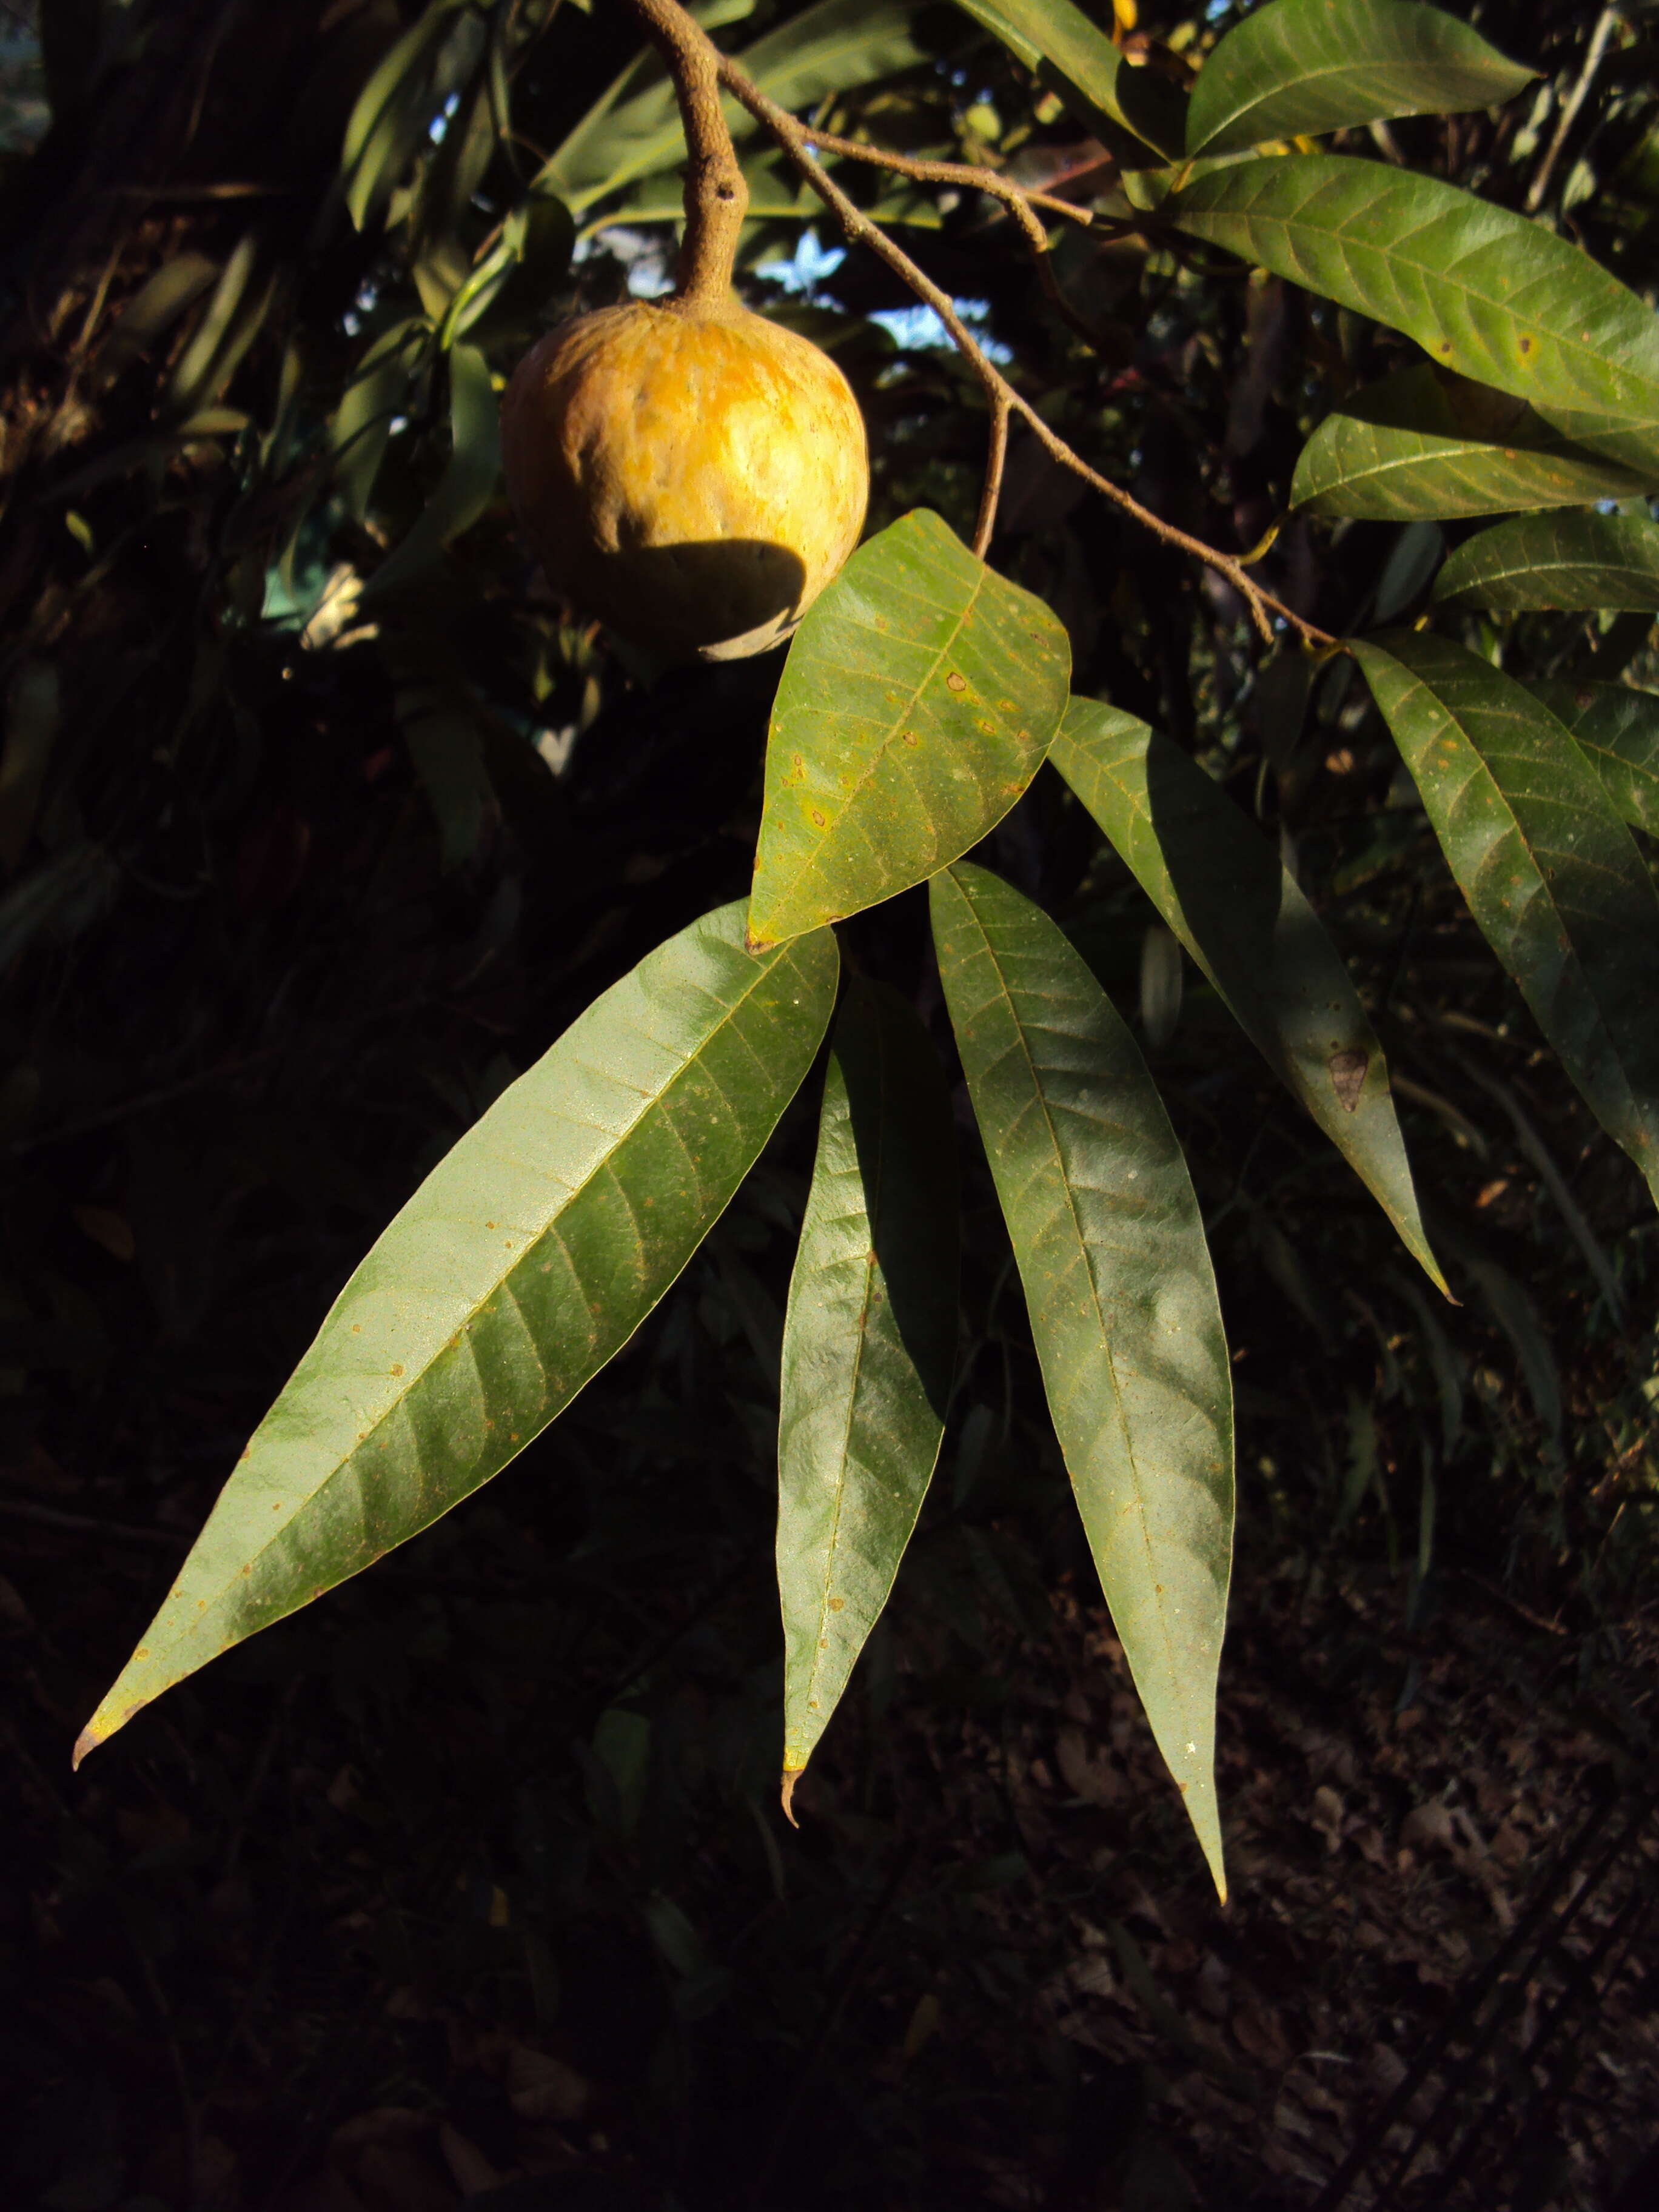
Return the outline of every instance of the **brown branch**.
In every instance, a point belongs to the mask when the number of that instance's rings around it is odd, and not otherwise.
[[[837,185],[811,150],[814,145],[855,158],[877,158],[867,149],[813,130],[769,97],[715,46],[677,0],[629,0],[662,51],[678,98],[691,159],[685,185],[687,229],[678,303],[696,307],[715,305],[725,297],[748,197],[719,100],[721,84],[769,131],[806,182],[837,217],[849,242],[867,246],[934,312],[981,386],[992,419],[992,434],[975,542],[981,554],[994,526],[1011,416],[1018,415],[1052,457],[1168,544],[1195,558],[1233,586],[1266,643],[1278,642],[1271,616],[1282,617],[1308,645],[1333,647],[1337,641],[1256,585],[1241,562],[1164,521],[1085,461],[1000,372],[967,328],[951,298]],[[1000,198],[1030,243],[1047,257],[1047,237],[1030,203],[1051,197],[1026,194],[991,170],[973,173],[974,185]],[[902,173],[948,171],[953,182],[968,165],[932,164],[896,156],[881,163]]]
[[[994,398],[991,407],[990,439],[984,480],[972,550],[983,561],[994,532],[1005,464],[1011,407],[1000,393]]]
[[[673,304],[702,311],[725,303],[730,289],[735,254],[750,197],[720,101],[719,51],[676,0],[629,0],[661,51],[676,90],[690,155],[684,184],[685,231]]]
[[[1043,252],[1047,250],[1047,238],[1030,211],[1040,208],[1086,229],[1095,227],[1090,211],[1057,196],[1021,186],[987,167],[903,155],[807,126],[801,126],[805,139],[823,151],[868,163],[914,180],[977,190],[1000,200]],[[722,58],[720,71],[728,83],[730,64]]]
[[[915,181],[933,183],[980,191],[999,201],[1018,226],[1035,257],[1039,280],[1047,299],[1067,326],[1096,352],[1109,352],[1100,336],[1066,297],[1054,274],[1048,234],[1034,210],[1040,208],[1103,236],[1127,235],[1130,226],[1115,225],[1101,233],[1089,211],[1056,196],[1021,187],[989,167],[907,156],[806,126],[804,137],[823,152],[861,161]]]
[[[1268,645],[1278,641],[1270,617],[1279,615],[1310,645],[1332,647],[1337,641],[1257,585],[1238,560],[1163,520],[1111,480],[1090,466],[996,368],[962,320],[951,300],[837,185],[810,152],[812,132],[767,96],[732,62],[718,56],[716,64],[720,79],[746,109],[769,131],[812,190],[836,212],[850,242],[869,246],[938,316],[978,380],[994,413],[1000,408],[1019,416],[1053,458],[1147,528],[1163,542],[1191,555],[1226,580],[1241,596],[1259,633]]]

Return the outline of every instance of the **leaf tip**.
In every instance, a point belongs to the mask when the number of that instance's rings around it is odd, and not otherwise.
[[[793,1809],[793,1797],[795,1786],[805,1769],[785,1767],[781,1777],[781,1806],[784,1815],[793,1827],[799,1830],[799,1823]]]
[[[71,1770],[76,1771],[89,1752],[98,1747],[105,1740],[105,1734],[98,1730],[93,1723],[89,1723],[76,1740],[71,1756]]]

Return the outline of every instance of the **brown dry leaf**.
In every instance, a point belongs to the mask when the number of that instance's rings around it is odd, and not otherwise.
[[[131,1263],[137,1251],[133,1229],[124,1216],[109,1208],[89,1204],[73,1206],[73,1217],[85,1235],[122,1263]]]
[[[349,2179],[368,2212],[457,2212],[460,2200],[453,2186],[416,2141],[408,2138],[369,2143],[349,2170]]]
[[[1452,1814],[1445,1804],[1437,1798],[1413,1808],[1405,1817],[1401,1828],[1400,1839],[1401,1849],[1413,1849],[1425,1844],[1450,1850],[1455,1841]]]
[[[1334,1854],[1340,1849],[1345,1812],[1344,1801],[1337,1790],[1328,1785],[1322,1785],[1316,1790],[1310,1818],[1311,1824],[1323,1838],[1328,1853]]]
[[[1091,1803],[1105,1807],[1119,1796],[1119,1785],[1109,1759],[1091,1743],[1081,1727],[1068,1724],[1060,1731],[1055,1747],[1056,1763],[1067,1786],[1075,1796]]]
[[[446,2121],[440,2124],[437,2136],[439,2148],[451,2174],[464,2197],[471,2197],[501,2186],[509,2177],[498,2170],[471,2141]]]
[[[1288,2066],[1292,2055],[1291,2047],[1275,2017],[1259,2005],[1247,2002],[1235,2012],[1230,2023],[1233,2038],[1246,2053],[1265,2067],[1277,2071]]]
[[[580,2118],[592,2100],[592,2084],[583,2075],[561,2060],[526,2045],[517,2045],[508,2055],[506,2076],[508,2100],[516,2116],[527,2122],[568,2123]]]

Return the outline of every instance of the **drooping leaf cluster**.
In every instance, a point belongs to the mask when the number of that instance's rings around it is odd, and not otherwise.
[[[1198,1193],[1147,1060],[1083,954],[990,846],[1048,763],[1273,1073],[1368,1188],[1436,1290],[1447,1285],[1413,1182],[1379,1029],[1291,863],[1211,771],[1226,734],[1152,726],[1146,700],[1071,688],[1101,617],[1088,575],[980,562],[942,516],[921,506],[880,528],[802,623],[773,703],[750,900],[694,921],[603,996],[479,1121],[385,1231],[259,1431],[148,1637],[87,1730],[96,1743],[171,1682],[410,1536],[508,1462],[637,1328],[710,1230],[829,1040],[817,1144],[781,1347],[779,1537],[788,1776],[805,1767],[899,1571],[951,1416],[956,1344],[956,1129],[936,1038],[912,1000],[840,969],[835,926],[927,884],[939,997],[1018,1269],[1055,1432],[1126,1662],[1219,1886],[1224,1881],[1212,1742],[1234,1517],[1230,1361]],[[1095,304],[1114,301],[1113,256],[1133,253],[1170,313],[1249,269],[1253,298],[1295,287],[1344,386],[1279,487],[1280,533],[1405,526],[1371,600],[1300,649],[1287,627],[1256,701],[1362,678],[1394,744],[1401,806],[1419,811],[1480,932],[1601,1125],[1659,1195],[1659,898],[1638,835],[1659,820],[1659,708],[1595,657],[1612,614],[1659,612],[1659,329],[1650,303],[1559,228],[1399,155],[1392,124],[1501,110],[1534,79],[1473,28],[1415,0],[1267,0],[1176,69],[1109,38],[1078,8],[963,0],[967,64],[1060,131],[1099,239]],[[349,218],[383,253],[350,316],[356,351],[269,569],[291,587],[319,516],[343,517],[385,544],[337,580],[349,621],[377,624],[410,749],[458,865],[472,848],[503,738],[452,646],[421,623],[497,495],[493,398],[503,367],[553,305],[578,304],[607,238],[648,276],[654,232],[678,208],[678,121],[661,70],[637,54],[536,161],[512,123],[558,53],[587,70],[597,32],[568,14],[434,1],[378,59],[345,125],[339,183]],[[167,436],[245,439],[250,483],[277,481],[298,453],[303,374],[295,366],[267,430],[222,401],[285,280],[253,229],[216,268],[184,257],[157,270],[122,320],[135,345],[187,331],[171,375]],[[793,111],[886,87],[850,118],[927,149],[955,58],[917,8],[823,0],[747,40],[743,6],[704,12],[762,88]],[[752,194],[754,265],[816,203],[735,106]],[[531,601],[538,702],[580,713],[602,647]],[[869,400],[975,389],[896,345],[870,356]],[[938,201],[876,170],[860,185],[877,220],[932,238]],[[1085,425],[1114,352],[1110,331],[1053,411]],[[411,418],[447,428],[441,466],[399,458]],[[895,485],[935,416],[893,416]],[[971,285],[972,235],[939,243],[958,290]],[[1261,655],[1239,606],[1224,603],[1230,656]],[[533,586],[503,553],[490,590],[528,600]],[[825,333],[848,350],[885,343],[825,313]],[[1078,256],[1057,228],[1051,258],[1065,280]],[[1480,523],[1442,561],[1446,526]]]

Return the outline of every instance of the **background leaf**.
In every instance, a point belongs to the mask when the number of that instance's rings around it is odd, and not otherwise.
[[[1535,74],[1502,56],[1471,27],[1438,9],[1401,0],[1270,0],[1226,32],[1203,64],[1188,107],[1186,144],[1188,155],[1235,153],[1269,140],[1309,136],[1405,115],[1450,113],[1500,104],[1516,95]]]
[[[1476,534],[1452,551],[1435,583],[1435,599],[1501,612],[1531,609],[1659,611],[1659,526],[1637,517],[1577,512],[1518,516]]]
[[[1476,921],[1515,980],[1587,1103],[1659,1194],[1659,903],[1651,878],[1595,772],[1567,732],[1528,689],[1460,647],[1426,634],[1395,632],[1352,647],[1419,788],[1449,862]]]
[[[1132,1038],[1082,958],[1043,913],[996,876],[963,863],[935,877],[930,890],[940,972],[969,1087],[1018,1265],[1051,1413],[1113,1620],[1145,1708],[1224,1899],[1225,1884],[1212,1771],[1214,1700],[1230,1571],[1233,1509],[1231,1395],[1226,1346],[1198,1206],[1176,1138]]]
[[[485,356],[475,346],[460,343],[450,350],[451,447],[449,459],[434,492],[408,534],[370,577],[364,596],[377,595],[408,584],[437,562],[446,544],[479,520],[495,496],[501,471],[499,404]]]
[[[1659,481],[1659,469],[1635,472],[1577,446],[1514,397],[1419,362],[1353,396],[1318,425],[1297,460],[1291,503],[1320,515],[1394,521],[1483,515],[1522,508],[1576,505],[1635,495]]]
[[[922,881],[978,842],[1021,796],[1043,759],[1066,708],[1071,656],[1065,630],[1047,606],[981,562],[937,515],[921,510],[906,516],[861,547],[806,614],[790,648],[771,720],[750,920],[753,942],[765,945],[854,913]]]
[[[1644,473],[1659,465],[1659,321],[1644,301],[1576,247],[1537,223],[1441,181],[1373,161],[1321,154],[1247,161],[1204,173],[1164,202],[1160,214],[1181,228],[1415,338],[1436,362],[1528,401],[1555,428],[1605,456]]]
[[[1278,854],[1194,761],[1137,720],[1094,701],[1073,701],[1049,757],[1283,1083],[1297,1096],[1382,1205],[1407,1246],[1440,1289],[1447,1288],[1425,1232],[1389,1088],[1386,1060],[1343,963]]]
[[[785,1787],[807,1764],[889,1594],[938,1458],[952,1375],[957,1337],[958,1237],[955,1133],[948,1086],[937,1054],[912,1006],[886,986],[858,981],[848,989],[836,1022],[826,1079],[815,1168],[791,1283],[781,1367],[777,1560],[785,1639]]]
[[[822,0],[740,51],[737,58],[748,76],[774,100],[791,110],[810,109],[831,94],[911,68],[929,58],[915,36],[915,0]],[[641,73],[652,78],[645,88],[617,103],[608,96],[568,134],[538,176],[533,189],[554,192],[578,213],[628,183],[680,165],[686,156],[672,86],[652,56]],[[729,125],[739,143],[758,127],[747,112],[728,99],[723,105]],[[733,18],[704,16],[709,27]]]
[[[1183,101],[1173,87],[1150,70],[1127,68],[1117,48],[1071,0],[957,0],[964,11],[996,36],[1065,100],[1088,128],[1102,117],[1120,125],[1168,158],[1178,156],[1184,140]]]
[[[835,998],[838,953],[827,932],[757,959],[744,951],[741,903],[719,909],[668,941],[595,1002],[447,1155],[377,1241],[243,1455],[154,1624],[79,1740],[77,1759],[175,1680],[363,1568],[434,1520],[505,1466],[628,1340],[685,1266],[750,1166],[816,1054]]]
[[[1596,769],[1616,810],[1628,823],[1659,837],[1659,696],[1622,684],[1529,680],[1528,687],[1571,732]]]

